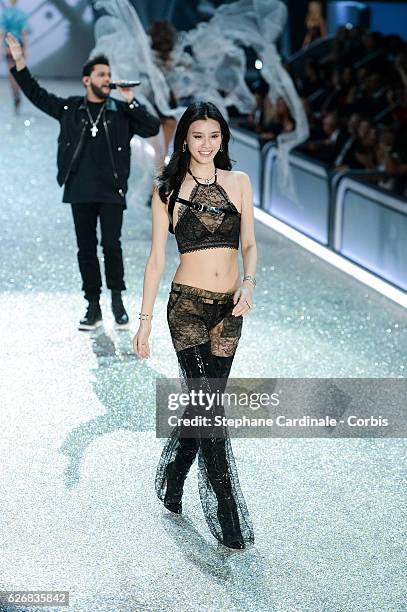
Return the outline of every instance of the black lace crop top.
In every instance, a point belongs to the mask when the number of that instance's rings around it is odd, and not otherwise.
[[[217,176],[215,171],[214,182],[207,184],[201,183],[189,172],[193,177],[196,183],[191,193],[189,201],[177,196],[173,205],[169,207],[170,219],[174,216],[175,202],[179,203],[177,219],[175,227],[170,223],[169,232],[174,233],[178,245],[178,249],[181,254],[204,249],[215,248],[232,248],[238,250],[239,246],[240,226],[241,215],[229,198],[226,192],[217,182]]]

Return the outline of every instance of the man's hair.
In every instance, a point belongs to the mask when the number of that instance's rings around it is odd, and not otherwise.
[[[82,71],[82,77],[89,76],[93,70],[95,66],[96,65],[101,64],[105,65],[110,66],[108,58],[104,55],[101,54],[94,57],[88,60],[84,65]]]

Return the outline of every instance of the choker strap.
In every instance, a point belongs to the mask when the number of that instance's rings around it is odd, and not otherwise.
[[[197,177],[194,176],[190,170],[190,168],[188,168],[188,172],[193,178],[198,185],[203,185],[205,186],[215,184],[217,181],[217,168],[215,168],[214,179],[215,180],[211,183],[208,182],[212,179],[202,179],[206,182],[202,183],[200,183],[197,178]]]

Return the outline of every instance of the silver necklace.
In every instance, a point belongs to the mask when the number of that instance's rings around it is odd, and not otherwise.
[[[193,178],[201,180],[206,184],[210,184],[213,179],[216,178],[217,174],[217,170],[215,167],[215,174],[208,178],[196,177],[195,174],[194,176],[190,170],[189,170],[191,175]]]
[[[106,103],[102,103],[100,110],[95,121],[93,121],[93,119],[89,110],[87,102],[86,103],[86,108],[88,116],[92,125],[93,126],[89,129],[92,135],[92,137],[96,137],[98,130],[98,129],[97,125],[99,121],[103,111],[105,104]]]

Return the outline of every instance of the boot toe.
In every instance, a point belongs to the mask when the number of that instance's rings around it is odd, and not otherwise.
[[[223,545],[227,547],[232,549],[241,550],[245,548],[245,544],[242,540],[238,539],[233,541],[226,543],[228,542],[224,542]]]
[[[129,318],[122,301],[121,297],[115,296],[111,304],[114,317],[115,321],[117,327],[122,327],[126,326],[129,322]]]
[[[115,316],[115,320],[118,325],[125,325],[129,322],[129,318],[126,312],[120,316],[116,317]]]
[[[164,505],[166,509],[175,514],[180,515],[182,514],[182,503],[180,502],[174,502],[176,503],[169,502],[165,502],[164,500]]]

